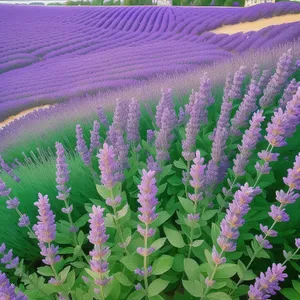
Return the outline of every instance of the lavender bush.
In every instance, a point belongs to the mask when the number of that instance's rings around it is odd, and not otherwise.
[[[93,121],[90,131],[90,142],[87,144],[81,124],[76,125],[76,155],[83,169],[91,173],[99,197],[90,199],[84,205],[86,212],[75,219],[71,180],[72,175],[68,161],[74,149],[65,149],[62,143],[56,143],[56,199],[36,192],[37,219],[32,226],[28,216],[20,207],[22,200],[12,195],[18,190],[10,188],[4,179],[0,179],[0,196],[6,200],[7,209],[15,211],[19,216],[19,229],[27,232],[41,254],[34,266],[26,257],[19,257],[3,243],[0,247],[0,263],[6,273],[0,272],[0,296],[4,299],[163,299],[247,299],[256,300],[269,299],[280,293],[288,299],[299,299],[298,265],[300,244],[298,231],[283,225],[291,223],[296,215],[289,209],[297,206],[300,187],[300,153],[291,146],[300,121],[300,87],[292,77],[294,60],[292,52],[282,55],[274,75],[265,83],[268,73],[254,66],[249,83],[246,78],[249,71],[242,67],[233,75],[228,74],[221,106],[212,97],[213,85],[205,73],[201,79],[198,91],[193,90],[188,103],[174,103],[171,89],[164,89],[155,114],[148,115],[146,127],[139,102],[135,100],[118,100],[112,124],[101,107],[98,111],[99,121]],[[273,172],[274,166],[283,160],[283,178]],[[7,163],[2,162],[5,178],[14,177]],[[59,221],[53,208],[58,201],[63,217]],[[290,146],[290,159],[285,163],[282,150]],[[287,77],[278,78],[284,64]],[[82,177],[82,191],[86,181]]]

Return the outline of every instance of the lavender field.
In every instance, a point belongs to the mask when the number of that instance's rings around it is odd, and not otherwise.
[[[0,15],[0,37],[4,42],[0,49],[0,121],[12,114],[37,105],[54,103],[80,96],[91,95],[110,90],[140,84],[158,75],[184,72],[206,65],[210,65],[249,51],[260,49],[267,49],[299,38],[299,21],[270,27],[257,31],[230,35],[224,34],[215,34],[210,31],[225,25],[291,14],[300,14],[300,5],[296,3],[279,3],[275,5],[264,5],[247,8],[210,8],[158,7],[31,7],[1,6]]]
[[[0,121],[4,121],[0,133],[0,300],[195,300],[261,300],[276,299],[300,300],[300,67],[300,3],[259,4],[249,8],[185,7],[44,7],[0,6],[0,78]],[[240,33],[236,28],[243,23],[252,27]],[[29,112],[23,110],[47,104],[45,108]],[[280,24],[269,25],[275,16],[280,18]],[[24,114],[19,117],[13,116],[19,112]]]

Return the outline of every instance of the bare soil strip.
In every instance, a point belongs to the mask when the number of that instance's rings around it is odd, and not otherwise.
[[[273,17],[264,19],[260,19],[252,22],[247,22],[231,25],[227,25],[223,26],[211,31],[212,32],[216,34],[230,34],[228,35],[234,34],[239,32],[243,32],[258,31],[269,26],[295,22],[300,22],[300,14],[287,14],[289,15],[277,16]]]

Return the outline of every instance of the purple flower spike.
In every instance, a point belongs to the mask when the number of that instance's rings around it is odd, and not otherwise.
[[[26,227],[30,225],[30,221],[28,216],[25,214],[23,214],[19,219],[18,226],[21,227]]]
[[[100,126],[99,122],[95,120],[93,124],[93,130],[90,131],[90,136],[91,134],[90,141],[90,152],[93,152],[94,149],[98,150],[100,147],[101,146],[100,141],[100,136],[99,134]]]
[[[288,176],[284,178],[283,179],[284,182],[290,189],[291,190],[295,189],[300,190],[300,152],[296,157],[292,169],[288,169]]]
[[[10,199],[6,201],[6,205],[7,209],[14,209],[18,208],[18,207],[20,203],[18,199],[19,198],[14,197],[13,199]]]
[[[167,90],[162,89],[161,91],[162,95],[158,105],[157,105],[155,118],[157,127],[160,129],[161,129],[163,121],[162,120],[163,114],[165,109],[174,110],[174,105],[172,97],[172,90],[170,89],[165,89]]]
[[[102,286],[107,284],[111,278],[107,277],[108,269],[108,264],[106,258],[109,252],[109,248],[104,245],[109,237],[106,233],[106,227],[104,222],[103,213],[104,209],[98,206],[93,205],[91,214],[89,214],[90,218],[89,222],[90,224],[90,231],[88,237],[90,243],[94,245],[93,250],[89,252],[91,256],[90,265],[91,269],[98,274],[102,281],[95,281],[96,285]]]
[[[299,197],[300,195],[296,193],[292,192],[287,193],[282,190],[278,191],[276,191],[276,200],[283,205],[291,204],[295,202]]]
[[[269,70],[263,70],[262,74],[258,82],[258,86],[261,92],[262,91],[266,88],[266,87],[272,75],[271,71]]]
[[[249,300],[268,299],[273,295],[273,297],[276,293],[276,292],[280,290],[279,283],[283,281],[289,276],[285,273],[283,273],[286,268],[287,267],[280,265],[282,264],[277,264],[273,263],[272,268],[268,268],[265,274],[261,272],[260,277],[256,278],[254,285],[250,285],[250,289],[248,293],[249,299]]]
[[[17,182],[20,182],[20,178],[16,176],[13,172],[13,171],[10,167],[4,160],[0,154],[0,165],[3,170],[12,178]]]
[[[291,49],[286,52],[283,55],[279,60],[277,64],[276,72],[275,73],[271,78],[266,87],[264,90],[263,95],[260,100],[259,103],[262,108],[265,108],[273,104],[275,97],[280,91],[283,84],[285,84],[289,76],[290,76],[293,63],[293,58],[291,54]]]
[[[99,153],[97,156],[99,159],[99,168],[101,172],[101,181],[103,185],[109,189],[113,188],[117,182],[119,177],[118,169],[118,165],[116,160],[114,150],[112,146],[108,146],[108,145],[109,144],[105,143],[103,145],[103,149],[99,149]]]
[[[185,111],[183,107],[180,107],[179,110],[178,123],[179,127],[180,125],[185,123],[186,115]]]
[[[200,152],[198,149],[196,152],[196,156],[193,160],[193,164],[194,163],[191,168],[190,173],[192,180],[190,180],[190,184],[193,188],[198,190],[203,188],[205,183],[205,174],[206,164],[204,164],[204,158],[201,158]]]
[[[56,168],[57,172],[56,173],[56,181],[58,185],[56,187],[58,191],[58,195],[56,198],[60,200],[66,201],[69,196],[71,188],[67,187],[66,183],[67,184],[69,180],[69,173],[68,166],[66,162],[65,150],[64,149],[63,145],[60,143],[56,143],[56,156],[57,154],[56,163]]]
[[[130,103],[129,105],[129,109],[127,125],[127,140],[130,142],[138,142],[140,138],[139,131],[139,121],[141,113],[140,109],[140,105],[138,101],[139,100],[137,100],[133,98]]]
[[[242,85],[246,75],[246,68],[243,66],[241,66],[238,71],[235,72],[233,79],[233,83],[230,91],[228,96],[229,96],[230,99],[240,99],[242,96],[241,91]]]
[[[151,155],[149,155],[147,159],[147,169],[150,171],[151,170],[156,172],[157,173],[161,172],[161,169],[158,163],[158,161],[157,163]]]
[[[152,130],[147,130],[147,142],[148,144],[152,144],[153,141],[155,137],[154,131]]]
[[[284,110],[285,110],[287,104],[291,99],[292,101],[293,96],[297,91],[300,86],[300,82],[298,82],[294,79],[291,80],[291,81],[285,89],[282,97],[279,102],[280,103],[280,107]]]
[[[0,196],[6,197],[10,195],[11,189],[12,188],[7,188],[5,183],[0,177]]]
[[[125,132],[127,123],[128,113],[129,106],[127,101],[123,101],[119,99],[117,99],[114,113],[112,126],[116,131],[117,133],[122,134]]]
[[[244,223],[243,217],[246,215],[250,208],[249,205],[253,199],[262,190],[250,187],[247,183],[243,186],[241,186],[239,190],[234,194],[234,198],[232,202],[227,210],[227,214],[221,223],[221,230],[220,235],[217,240],[218,244],[224,252],[228,252],[235,251],[236,245],[234,241],[238,239],[239,233],[239,229]]]
[[[242,176],[245,175],[245,169],[248,163],[252,153],[261,137],[260,130],[261,132],[261,123],[264,121],[265,117],[263,117],[263,111],[259,111],[256,113],[254,113],[252,118],[250,122],[250,128],[246,131],[244,135],[243,134],[242,144],[238,146],[239,152],[234,160],[233,159],[234,165],[233,169],[234,173],[238,176]]]
[[[296,238],[295,241],[295,246],[298,248],[300,248],[300,238]]]
[[[97,111],[98,117],[101,123],[107,128],[109,127],[109,123],[106,116],[102,106],[99,106],[97,109]]]
[[[271,207],[271,212],[268,213],[271,218],[276,222],[288,222],[290,218],[289,217],[287,213],[286,214],[285,209],[283,209],[277,206],[273,205]]]
[[[0,271],[0,285],[1,289],[0,293],[1,299],[5,299],[24,300],[28,300],[28,297],[24,295],[24,294],[20,292],[16,294],[14,285],[10,283],[5,274]]]
[[[215,264],[218,265],[226,263],[226,259],[225,257],[221,257],[219,253],[217,251],[215,247],[216,246],[213,246],[212,255],[212,259]]]
[[[6,249],[6,246],[3,242],[0,247],[0,253],[3,254],[4,254],[4,253]]]
[[[278,235],[277,231],[276,231],[272,229],[271,230],[267,227],[269,226],[264,226],[261,224],[260,223],[260,228],[261,230],[266,236],[275,237]]]
[[[83,136],[83,131],[80,125],[78,123],[76,126],[76,138],[77,140],[76,145],[76,149],[77,151],[80,155],[83,161],[86,166],[89,166],[91,162],[91,154],[89,151]]]

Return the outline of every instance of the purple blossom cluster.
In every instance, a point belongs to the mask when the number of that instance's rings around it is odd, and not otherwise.
[[[127,101],[117,99],[114,113],[112,126],[117,133],[122,134],[126,131],[127,121],[129,111],[129,107]]]
[[[83,161],[86,166],[90,166],[91,162],[91,154],[88,148],[84,139],[82,127],[78,124],[76,126],[76,149],[77,151],[80,155]]]
[[[4,264],[6,269],[14,269],[18,266],[19,262],[19,257],[13,257],[13,252],[11,249],[6,253],[5,254],[6,246],[3,242],[2,245],[0,247],[0,253],[2,256],[1,261],[0,259],[1,264]]]
[[[102,106],[98,106],[97,111],[98,118],[103,126],[107,129],[109,127],[109,123],[105,113]]]
[[[279,101],[280,107],[283,109],[281,110],[285,110],[287,103],[291,100],[292,100],[294,93],[295,95],[297,91],[300,86],[300,82],[298,82],[294,79],[292,79],[285,89],[283,93],[282,97]]]
[[[95,120],[93,124],[93,130],[90,131],[90,152],[92,152],[99,149],[101,145],[100,140],[99,129],[100,131],[100,126],[99,122]]]
[[[239,236],[239,229],[245,222],[243,218],[247,214],[250,209],[249,205],[252,201],[255,196],[261,192],[260,188],[255,188],[251,187],[246,183],[245,185],[241,186],[239,190],[235,193],[233,201],[229,204],[229,208],[225,211],[227,212],[225,217],[222,221],[220,225],[221,229],[220,235],[217,240],[218,244],[222,250],[222,252],[231,252],[236,250],[236,241]],[[214,256],[217,256],[216,252]]]
[[[12,178],[17,182],[21,181],[20,180],[20,178],[16,176],[11,168],[4,160],[0,154],[0,167]]]
[[[103,215],[104,209],[98,206],[93,205],[92,209],[92,213],[89,214],[90,218],[89,220],[90,226],[90,231],[88,237],[90,243],[94,245],[93,250],[89,252],[91,257],[90,264],[91,270],[98,274],[95,280],[96,285],[102,287],[106,285],[112,278],[108,276],[108,266],[107,258],[109,254],[109,247],[105,246],[105,244],[109,237],[106,233],[106,227],[104,221]]]
[[[243,82],[245,78],[246,74],[246,67],[242,66],[241,66],[239,70],[235,72],[233,79],[232,85],[229,93],[228,96],[231,99],[241,99],[242,97],[242,90],[241,92]]]
[[[293,64],[293,58],[291,53],[291,49],[286,52],[282,56],[279,60],[277,66],[275,74],[272,76],[269,82],[263,92],[263,95],[259,101],[260,107],[265,108],[273,104],[274,100],[274,97],[279,93],[281,88],[285,83],[290,75],[291,75],[291,71]]]
[[[167,90],[162,89],[161,91],[161,95],[162,94],[159,102],[156,108],[156,113],[155,117],[156,125],[158,129],[161,129],[162,125],[163,121],[162,123],[163,116],[165,109],[172,110],[174,109],[174,105],[172,97],[172,90],[170,89],[165,89]]]
[[[0,295],[1,299],[7,299],[22,300],[26,300],[29,298],[26,296],[21,292],[16,293],[15,288],[16,287],[12,284],[10,282],[6,276],[5,274],[0,271],[0,287],[1,287],[0,291]]]
[[[261,272],[260,277],[256,278],[254,285],[250,285],[250,289],[248,293],[249,299],[251,300],[266,299],[270,299],[270,297],[276,294],[280,289],[279,283],[284,281],[288,276],[284,271],[285,271],[286,267],[280,264],[277,264],[273,263],[272,266],[267,269],[266,273]]]
[[[128,142],[138,142],[140,138],[139,131],[139,121],[141,112],[140,111],[140,105],[138,101],[138,100],[133,98],[130,103],[129,106],[128,118],[127,125],[127,138]]]

